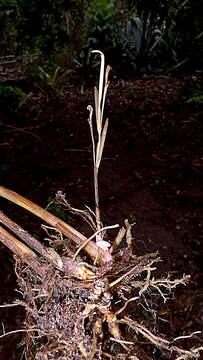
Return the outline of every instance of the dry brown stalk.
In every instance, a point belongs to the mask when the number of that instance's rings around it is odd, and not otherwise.
[[[0,241],[6,246],[16,255],[22,260],[32,267],[41,277],[44,277],[46,273],[46,269],[38,262],[38,258],[34,252],[28,248],[28,247],[18,240],[3,228],[0,225]]]
[[[0,195],[10,201],[24,208],[40,218],[52,226],[59,230],[66,236],[74,242],[79,245],[83,244],[87,239],[87,238],[71,226],[31,201],[12,191],[4,187],[0,186]],[[98,246],[94,242],[90,241],[86,245],[84,249],[92,259],[96,259],[98,252]],[[105,264],[107,261],[111,261],[112,258],[109,252],[102,249],[100,249],[98,262],[101,264]]]
[[[59,256],[55,250],[51,248],[47,248],[37,240],[21,227],[11,220],[1,211],[0,212],[0,222],[10,229],[13,232],[19,237],[29,246],[50,262],[57,268],[60,270],[64,269],[63,268],[63,263],[60,256]]]
[[[88,268],[88,264],[77,262],[70,258],[66,257],[61,258],[57,252],[52,248],[48,248],[43,245],[37,240],[28,233],[21,227],[11,220],[4,214],[0,210],[0,221],[17,235],[31,247],[41,255],[56,268],[63,272],[80,279],[91,279],[96,277],[94,272]],[[0,241],[5,245],[10,248],[13,252],[28,264],[42,276],[46,275],[46,270],[43,266],[39,267],[40,260],[37,256],[36,253],[31,250],[25,245],[4,229],[5,228],[0,227]]]

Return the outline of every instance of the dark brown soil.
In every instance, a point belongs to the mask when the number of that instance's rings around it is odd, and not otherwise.
[[[100,171],[100,189],[102,220],[105,225],[118,223],[122,225],[126,218],[137,224],[133,227],[134,245],[138,255],[158,250],[163,260],[158,270],[163,274],[172,270],[179,276],[184,273],[192,275],[190,285],[177,291],[176,299],[163,306],[159,313],[168,320],[166,336],[177,336],[201,329],[203,321],[202,257],[203,253],[202,232],[202,176],[203,163],[201,143],[202,139],[202,124],[201,117],[187,102],[187,82],[183,79],[161,76],[153,76],[129,82],[112,82],[109,90],[106,111],[110,121],[106,145]],[[1,155],[0,159],[1,185],[14,190],[45,208],[59,189],[65,192],[72,206],[82,208],[87,205],[94,209],[91,142],[87,120],[88,114],[86,108],[89,103],[93,104],[92,91],[88,90],[85,95],[81,95],[79,89],[65,83],[60,91],[65,95],[53,103],[45,101],[45,96],[40,96],[33,90],[33,103],[36,107],[31,116],[19,115],[17,119],[2,114],[0,121],[0,145]],[[15,276],[11,253],[0,244],[0,303],[11,302],[20,296],[16,291]],[[0,199],[2,210],[30,232],[43,239],[44,234],[37,219],[4,200]],[[17,334],[0,341],[0,360],[20,358],[22,347],[16,348],[20,341],[22,334]],[[20,328],[24,315],[21,309],[0,309],[0,321],[6,332]],[[60,210],[60,216],[64,217],[81,232],[89,231],[81,221]]]

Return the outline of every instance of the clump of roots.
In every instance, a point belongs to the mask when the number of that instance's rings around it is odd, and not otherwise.
[[[23,299],[19,304],[25,306],[26,314],[24,343],[25,347],[25,359],[30,360],[63,360],[68,359],[72,360],[125,359],[144,359],[143,350],[139,344],[139,337],[168,353],[173,355],[176,360],[187,359],[196,359],[200,357],[201,347],[185,350],[175,345],[175,338],[172,342],[152,333],[143,322],[138,320],[137,313],[142,304],[149,305],[149,299],[151,295],[162,296],[164,303],[173,289],[180,284],[184,284],[189,280],[189,276],[184,276],[180,279],[172,279],[169,275],[164,278],[156,279],[151,276],[154,266],[160,259],[156,252],[139,257],[133,254],[132,246],[131,225],[126,221],[110,249],[113,260],[102,266],[83,263],[95,275],[85,279],[79,279],[68,273],[63,273],[49,264],[45,260],[41,261],[41,267],[46,267],[45,276],[36,275],[35,270],[16,258],[16,272]],[[67,245],[61,236],[55,236],[55,246],[62,254]],[[120,250],[121,241],[126,237],[126,245]],[[134,311],[128,310],[133,307]]]

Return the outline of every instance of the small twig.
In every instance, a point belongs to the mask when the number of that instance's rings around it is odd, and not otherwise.
[[[44,231],[45,229],[46,234],[50,237],[56,239],[60,238],[61,243],[62,242],[64,241],[63,236],[63,235],[59,229],[57,229],[54,227],[49,226],[42,224],[41,226]],[[56,236],[58,235],[50,235],[50,232],[49,234],[48,230],[52,230],[59,234],[59,237]]]
[[[118,234],[111,247],[109,250],[109,251],[111,254],[117,249],[121,242],[126,232],[126,230],[123,226],[119,231]]]
[[[159,260],[159,258],[154,258],[156,259],[142,259],[145,260],[142,264],[142,260],[139,262],[132,268],[129,271],[122,275],[122,276],[111,283],[109,284],[109,288],[111,288],[120,282],[123,281],[124,278],[131,276],[136,276],[142,272],[145,271],[150,268],[150,267],[154,262],[158,262]],[[148,263],[145,262],[148,261]]]
[[[116,339],[111,337],[108,339],[116,342],[117,342],[121,344],[125,344],[134,345],[134,342],[126,341],[120,339]]]
[[[75,260],[79,253],[86,245],[89,241],[90,241],[101,232],[106,230],[109,229],[115,228],[119,226],[119,224],[114,224],[116,225],[107,226],[102,228],[98,230],[83,243],[78,249],[74,255],[73,260]],[[110,243],[104,242],[108,244]]]
[[[112,337],[111,336],[110,340],[118,343],[119,343],[128,353],[129,349],[126,345],[126,344],[130,345],[133,345],[134,343],[128,341],[124,341],[124,340]]]
[[[19,330],[15,330],[2,334],[4,335],[0,335],[0,339],[7,336],[17,333],[22,332],[32,332],[34,331],[41,332],[40,329],[17,329]]]
[[[132,235],[131,230],[132,226],[136,223],[130,224],[129,225],[128,219],[125,220],[126,234],[126,239],[128,250],[132,252]]]
[[[21,302],[17,303],[14,303],[2,305],[0,305],[0,308],[5,308],[17,306],[26,306],[25,303]]]
[[[143,282],[139,282],[131,284],[136,287],[140,287],[143,285],[144,285],[142,289],[139,291],[139,295],[141,295],[145,292],[146,292],[149,287],[154,288],[158,291],[164,300],[165,303],[167,299],[161,290],[160,287],[164,287],[166,289],[170,290],[176,287],[180,284],[186,285],[185,284],[188,280],[189,282],[190,276],[191,275],[185,275],[181,278],[180,279],[170,280],[170,277],[159,279],[155,280],[154,278],[150,279],[151,273],[150,269],[147,269],[148,272],[146,280]]]
[[[93,213],[94,217],[95,215],[88,207],[88,210],[83,210],[72,207],[68,201],[66,199],[65,193],[64,193],[61,191],[57,191],[55,198],[56,199],[56,203],[58,203],[62,205],[68,209],[68,210],[74,214],[81,216],[84,221],[88,223],[91,228],[95,231],[96,231],[96,225],[91,215],[89,215]],[[55,201],[52,201],[48,206],[52,203]]]
[[[176,360],[184,360],[184,359],[186,360],[192,358],[194,358],[195,356],[196,359],[200,357],[200,356],[199,352],[202,351],[203,351],[203,347],[199,347],[199,348],[192,349],[192,355],[188,354],[190,355],[185,354],[187,355],[182,355],[176,358]]]
[[[199,351],[203,350],[203,347],[198,348],[190,350],[185,350],[176,346],[172,345],[169,341],[156,335],[155,335],[142,325],[137,322],[132,320],[132,319],[125,317],[125,318],[119,321],[119,323],[124,323],[137,332],[141,334],[151,342],[157,346],[158,347],[163,348],[171,352],[172,351],[176,352],[182,355],[175,360],[179,360],[193,358],[198,358],[199,356]]]
[[[197,334],[201,334],[203,332],[201,331],[196,331],[188,335],[182,336],[176,337],[178,338],[173,339],[172,343],[178,340],[183,339],[190,338]]]
[[[139,299],[139,297],[133,297],[129,299],[125,302],[124,306],[117,311],[116,312],[115,314],[117,315],[124,311],[128,304],[131,302]]]
[[[7,125],[5,126],[11,129],[9,130],[2,131],[6,133],[14,131],[22,132],[33,136],[36,138],[38,139],[36,140],[41,140],[41,137],[35,134],[28,130],[25,130],[28,128],[19,128],[9,125]]]
[[[105,352],[102,352],[103,355],[111,360],[116,359],[117,359],[117,356],[112,355]]]

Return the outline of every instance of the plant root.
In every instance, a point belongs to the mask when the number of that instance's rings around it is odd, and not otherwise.
[[[31,360],[84,360],[123,359],[140,360],[144,358],[143,351],[142,338],[152,345],[173,355],[175,360],[190,359],[198,359],[203,348],[199,347],[187,350],[173,344],[180,339],[168,340],[153,333],[138,316],[139,310],[142,306],[143,301],[152,296],[160,296],[165,303],[175,286],[184,285],[189,281],[189,276],[185,275],[180,279],[173,279],[168,275],[157,280],[150,275],[155,269],[154,265],[160,260],[157,252],[138,257],[132,254],[130,227],[129,223],[125,222],[125,231],[119,231],[119,235],[110,249],[117,251],[113,256],[113,261],[102,266],[93,266],[84,262],[85,269],[90,267],[94,270],[95,276],[84,279],[77,278],[69,272],[62,272],[50,263],[47,265],[47,259],[43,260],[46,265],[46,274],[42,276],[36,273],[34,269],[16,256],[16,273],[23,300],[18,303],[26,308],[26,319],[23,331],[25,331],[24,340],[26,359]],[[118,250],[118,246],[121,242],[121,234],[127,234],[126,249]],[[129,310],[132,304],[136,310],[133,314]],[[185,338],[190,337],[198,332],[185,336]],[[130,341],[126,334],[130,334]]]

